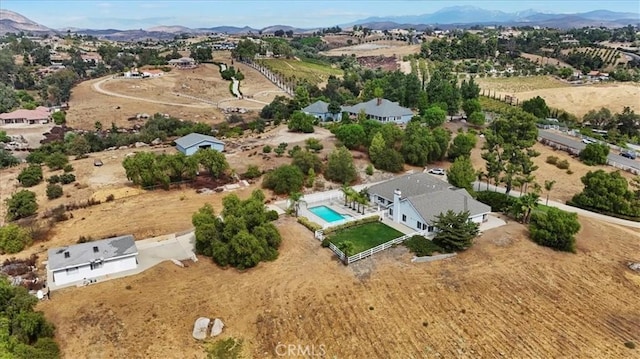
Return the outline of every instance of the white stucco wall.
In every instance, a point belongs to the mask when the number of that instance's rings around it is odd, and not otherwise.
[[[53,271],[53,280],[55,284],[62,285],[74,282],[79,282],[85,279],[90,279],[112,274],[137,268],[137,260],[135,255],[119,258],[112,260],[104,261],[102,267],[93,269],[87,264],[77,267],[77,269],[64,269]]]
[[[414,208],[409,201],[405,200],[400,202],[399,209],[399,220],[398,222],[403,224],[417,231],[421,231],[424,229],[418,227],[418,221],[424,224],[425,222],[424,220],[418,213]],[[406,216],[406,220],[403,221],[403,215]],[[428,223],[425,224],[429,225]]]

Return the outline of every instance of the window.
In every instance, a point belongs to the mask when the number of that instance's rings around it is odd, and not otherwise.
[[[99,248],[96,246],[93,247],[93,252],[96,253],[100,252],[99,251]]]
[[[65,252],[64,253],[64,258],[69,258],[70,257],[70,253],[67,251]]]
[[[405,222],[406,222],[406,215],[403,214],[402,217],[402,221]]]
[[[99,269],[103,267],[103,262],[94,262],[90,264],[90,269],[92,270]]]
[[[428,226],[428,232],[433,232],[434,230],[434,226]]]
[[[422,230],[426,230],[428,226],[427,225],[426,223],[422,225]]]
[[[74,274],[78,273],[79,269],[76,267],[74,268],[67,268],[66,270],[66,274]]]
[[[419,221],[417,221],[417,227],[418,229],[422,228],[422,223]]]
[[[389,215],[393,215],[393,208],[389,208]]]

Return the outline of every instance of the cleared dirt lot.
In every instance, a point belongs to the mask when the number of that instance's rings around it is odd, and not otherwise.
[[[339,56],[346,55],[348,56],[354,54],[358,57],[365,56],[395,56],[401,60],[404,55],[414,54],[420,51],[420,45],[408,45],[404,43],[396,41],[376,41],[378,42],[366,43],[357,45],[342,47],[323,52],[324,55],[329,56]]]
[[[224,335],[243,338],[245,357],[275,357],[277,344],[325,345],[328,357],[446,357],[467,358],[490,357],[558,357],[621,358],[634,356],[622,343],[640,340],[640,303],[635,299],[640,288],[639,275],[625,268],[625,262],[640,250],[640,237],[629,231],[583,218],[578,243],[578,254],[566,254],[539,247],[528,240],[522,226],[514,223],[485,233],[472,249],[452,260],[426,264],[409,264],[410,255],[400,246],[349,267],[340,264],[312,238],[312,234],[290,219],[280,219],[279,228],[284,237],[279,259],[242,273],[232,269],[222,270],[205,258],[183,269],[168,262],[137,276],[53,293],[51,301],[42,302],[37,306],[56,324],[64,357],[108,358],[126,356],[132,358],[161,357],[171,358],[204,357],[202,345],[190,337],[193,323],[198,316],[220,317],[226,323]]]
[[[580,118],[590,110],[597,110],[605,106],[614,112],[621,112],[626,105],[636,111],[640,111],[640,102],[636,99],[640,98],[640,86],[632,83],[612,83],[588,85],[571,85],[565,82],[544,76],[521,78],[481,78],[475,79],[481,88],[502,95],[512,95],[522,101],[541,95],[549,106],[567,111],[576,115]]]

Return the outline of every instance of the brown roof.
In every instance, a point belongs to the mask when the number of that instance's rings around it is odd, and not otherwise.
[[[19,109],[13,112],[0,114],[0,119],[6,120],[11,119],[16,119],[37,120],[48,119],[50,114],[49,109],[45,107],[40,106],[34,110]]]

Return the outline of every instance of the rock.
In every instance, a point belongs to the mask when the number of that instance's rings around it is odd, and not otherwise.
[[[153,145],[157,145],[161,144],[161,140],[158,138],[154,139],[151,143]]]
[[[629,262],[628,265],[629,268],[634,271],[640,272],[640,262],[637,263]]]
[[[148,146],[149,145],[143,142],[136,142],[134,146],[137,148]]]
[[[117,149],[124,150],[122,149],[126,149],[129,147],[127,146],[121,146]]]
[[[203,340],[206,338],[207,330],[210,322],[210,318],[200,317],[195,321],[194,326],[193,332],[192,334],[194,338],[199,340]]]
[[[216,318],[215,317],[214,322],[211,331],[211,336],[217,336],[222,333],[222,332],[224,325],[222,321],[220,319]]]

